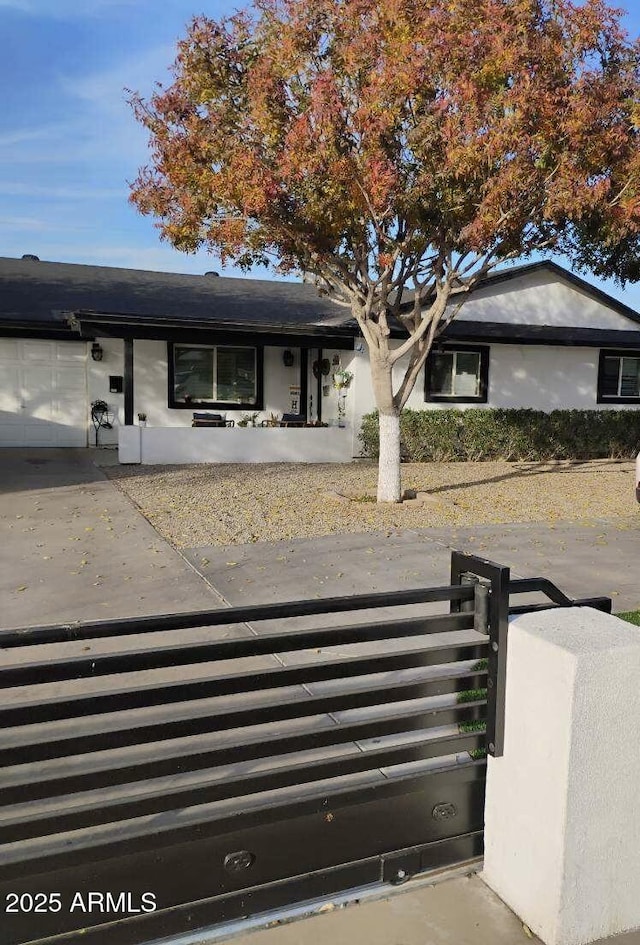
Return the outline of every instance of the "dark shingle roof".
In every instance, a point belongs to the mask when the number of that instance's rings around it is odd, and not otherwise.
[[[53,328],[67,332],[69,313],[87,313],[86,321],[130,325],[189,326],[200,329],[241,327],[262,331],[334,332],[352,336],[358,331],[348,307],[319,294],[315,286],[307,283],[207,276],[5,258],[0,257],[0,326],[27,326],[35,332]],[[490,274],[483,284],[493,284],[539,270],[545,270],[567,281],[638,324],[640,315],[632,309],[550,260],[507,268]],[[580,329],[554,329],[532,326],[508,326],[508,333],[523,340],[539,339],[543,343],[589,343]],[[456,320],[447,333],[449,338],[465,336],[498,340],[505,332],[505,326],[479,326]],[[105,317],[91,318],[91,312]],[[613,338],[619,332],[606,332]]]
[[[65,320],[68,313],[79,311],[128,315],[134,323],[148,318],[185,322],[209,322],[213,325],[243,325],[261,327],[278,327],[339,326],[351,321],[350,309],[320,295],[314,285],[304,283],[193,275],[5,258],[0,258],[0,321],[6,323],[58,323]]]

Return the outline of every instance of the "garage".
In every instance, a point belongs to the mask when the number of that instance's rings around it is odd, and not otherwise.
[[[86,342],[39,339],[0,338],[0,374],[3,382],[0,386],[0,447],[85,447],[87,443],[87,416]]]

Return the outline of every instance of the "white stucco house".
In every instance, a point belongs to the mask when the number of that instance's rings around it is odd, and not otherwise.
[[[348,309],[319,294],[313,284],[175,274],[48,262],[25,257],[0,259],[0,447],[87,446],[96,443],[90,408],[98,400],[106,408],[98,435],[100,446],[118,445],[122,462],[348,461],[360,452],[358,437],[362,416],[374,408],[366,349]],[[525,407],[537,409],[640,409],[640,314],[553,262],[539,262],[494,273],[470,298],[432,353],[407,405],[414,409]],[[338,424],[338,396],[331,379],[340,368],[354,375],[346,396],[344,426]],[[314,427],[260,427],[260,422],[287,413],[299,414]],[[225,427],[192,426],[194,414],[222,416]],[[237,425],[246,416],[256,415],[256,428]]]

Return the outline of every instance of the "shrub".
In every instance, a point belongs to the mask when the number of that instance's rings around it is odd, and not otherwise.
[[[441,410],[404,410],[401,415],[401,453],[403,461],[413,462],[493,460],[497,459],[539,461],[561,459],[585,460],[600,458],[633,458],[640,449],[640,410],[556,410],[549,413],[527,409],[445,409]],[[364,415],[360,436],[365,455],[377,458],[379,453],[378,411]]]

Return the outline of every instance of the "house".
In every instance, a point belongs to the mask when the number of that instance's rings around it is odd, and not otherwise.
[[[46,262],[30,257],[0,260],[0,446],[77,446],[118,444],[122,462],[346,461],[360,452],[358,436],[362,416],[374,408],[366,348],[348,308],[322,295],[308,283],[225,278],[213,273],[186,275]],[[440,409],[447,406],[528,407],[540,410],[640,408],[640,314],[552,262],[540,262],[493,273],[470,298],[434,350],[407,403],[412,409]],[[316,428],[241,429],[241,417],[257,415],[257,422],[287,412],[302,413]],[[234,428],[192,428],[193,413],[210,411],[235,421]],[[340,368],[350,372],[354,380],[342,401],[345,411],[344,428],[339,423],[340,396],[331,379]],[[105,405],[99,430],[91,420],[91,405],[97,401]],[[146,415],[146,426],[139,426],[138,414]]]

